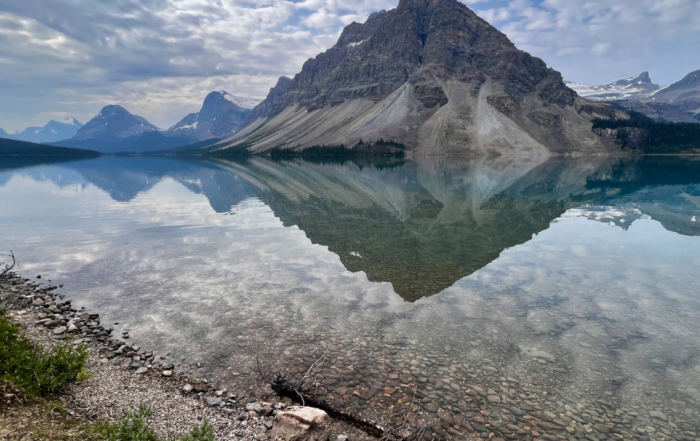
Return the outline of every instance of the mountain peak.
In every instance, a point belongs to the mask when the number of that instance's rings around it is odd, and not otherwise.
[[[652,94],[660,89],[659,85],[653,83],[648,72],[643,72],[636,76],[619,80],[609,84],[597,86],[572,82],[567,82],[567,85],[576,91],[580,96],[597,101],[620,100],[641,100],[648,99]]]
[[[224,99],[230,102],[243,109],[251,110],[262,101],[254,98],[235,96],[223,90],[218,91]]]
[[[695,114],[700,114],[700,69],[688,74],[679,81],[667,87],[660,90],[653,95],[652,100],[658,102],[672,104],[682,108]]]
[[[82,124],[72,117],[68,117],[60,121],[53,121],[60,124],[71,125],[77,125],[82,126]]]
[[[549,68],[542,60],[517,49],[507,36],[480,18],[464,4],[456,0],[400,0],[396,9],[373,14],[363,23],[350,23],[333,47],[304,63],[303,68],[286,86],[284,82],[271,90],[266,100],[254,109],[248,123],[251,128],[225,141],[222,148],[246,146],[253,151],[262,151],[281,146],[301,149],[315,145],[351,145],[391,138],[422,154],[470,153],[493,154],[543,154],[573,151],[606,151],[609,147],[590,130],[591,112],[614,113],[613,109],[586,103],[578,107],[579,97],[563,83],[561,74]]]
[[[73,118],[69,118],[62,121],[50,120],[44,127],[29,127],[24,130],[5,137],[12,139],[29,142],[38,143],[48,143],[61,141],[69,139],[76,135],[77,131],[83,126]],[[66,121],[71,119],[71,123]]]
[[[236,97],[223,90],[211,92],[207,95],[199,112],[188,115],[175,125],[165,132],[165,136],[187,138],[193,143],[210,139],[226,137],[243,127],[250,114],[255,102],[247,98]]]
[[[643,83],[647,83],[651,84],[652,82],[650,75],[648,71],[646,71],[641,73],[641,74],[637,76],[632,78],[631,81],[635,81]]]
[[[100,113],[79,129],[73,140],[102,139],[126,138],[150,131],[158,131],[159,129],[142,117],[132,114],[119,105],[111,104],[102,108]]]

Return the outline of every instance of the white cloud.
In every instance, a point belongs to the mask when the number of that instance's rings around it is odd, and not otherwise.
[[[592,53],[598,55],[603,55],[607,53],[610,48],[610,44],[608,43],[601,43],[594,45],[592,49]]]
[[[676,81],[689,72],[700,68],[700,59],[694,56],[700,46],[700,0],[618,0],[614,3],[603,0],[590,0],[583,2],[579,0],[506,0],[489,2],[489,7],[480,12],[478,4],[474,6],[479,14],[507,34],[515,44],[541,58],[554,68],[561,71],[567,79],[596,84],[601,84],[628,77],[649,69],[653,80],[665,84]]]
[[[198,106],[214,82],[232,93],[257,97],[264,96],[280,75],[295,75],[305,61],[333,45],[344,26],[354,21],[362,23],[371,12],[395,7],[399,0],[305,0],[295,3],[290,0],[111,0],[105,3],[86,0],[0,0],[0,111],[0,127],[10,131],[44,123],[47,115],[70,113],[87,120],[99,106],[124,100],[131,110],[164,127],[184,116],[175,113]],[[695,55],[700,44],[700,0],[619,0],[613,4],[604,0],[461,0],[508,35],[515,44],[541,58],[572,80],[602,84],[649,69],[654,80],[667,84],[700,67],[700,62]]]

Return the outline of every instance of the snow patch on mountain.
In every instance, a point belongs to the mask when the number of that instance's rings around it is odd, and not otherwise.
[[[258,99],[246,97],[241,97],[232,95],[223,90],[219,92],[222,94],[223,98],[232,103],[244,109],[248,109],[248,110],[252,109],[260,103],[263,99]]]
[[[605,85],[592,85],[570,81],[564,81],[567,86],[577,92],[579,96],[597,101],[620,100],[643,100],[648,98],[660,90],[660,86],[652,82],[647,71],[637,76],[624,79]]]
[[[50,120],[44,127],[27,127],[24,131],[15,133],[11,135],[5,134],[7,138],[36,143],[44,143],[61,141],[72,138],[83,125],[72,117],[60,121]]]
[[[57,122],[59,122],[57,123],[68,125],[80,125],[75,118],[71,117],[69,117]]]

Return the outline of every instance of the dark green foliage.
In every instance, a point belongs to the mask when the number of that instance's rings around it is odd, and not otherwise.
[[[19,334],[19,328],[8,321],[4,316],[0,315],[0,375],[2,379],[10,382],[19,387],[29,396],[41,395],[54,392],[66,384],[75,380],[84,368],[88,353],[86,348],[83,344],[75,348],[68,343],[56,344],[48,351],[22,338]]]
[[[213,157],[224,158],[247,158],[253,155],[248,149],[251,145],[248,143],[243,143],[232,147],[221,150],[218,146],[214,145],[208,148],[205,148],[200,151],[201,154]]]
[[[50,145],[40,144],[22,141],[0,138],[0,156],[48,156],[52,157],[56,156],[65,157],[93,157],[100,156],[100,153],[94,151],[63,147],[55,147]]]
[[[201,426],[196,426],[192,428],[190,434],[184,436],[177,441],[215,441],[216,439],[214,435],[213,429],[209,422],[205,419]]]
[[[150,418],[152,417],[152,410],[146,406],[141,405],[139,409],[138,413],[129,413],[125,419],[117,423],[110,425],[106,425],[99,430],[99,435],[98,439],[106,441],[159,441],[153,429],[149,427]]]
[[[137,413],[129,413],[125,419],[117,423],[98,426],[96,431],[98,435],[91,439],[103,441],[163,441],[150,426],[150,421],[153,415],[152,409],[141,404]],[[207,419],[203,421],[202,425],[193,427],[190,433],[176,440],[178,441],[216,441],[213,430]]]
[[[640,113],[634,112],[628,112],[631,118],[627,120],[609,120],[597,119],[593,121],[593,129],[623,129],[627,128],[642,129],[645,133],[644,139],[639,143],[638,148],[642,153],[655,154],[700,153],[700,124],[692,123],[678,123],[658,122]],[[617,136],[617,143],[624,149],[637,147],[631,140],[632,135],[629,130],[619,130]]]
[[[381,139],[373,143],[365,143],[361,141],[352,148],[348,148],[343,145],[312,146],[307,148],[301,149],[282,147],[276,147],[264,153],[271,158],[286,158],[299,157],[303,158],[322,157],[348,158],[367,157],[397,157],[401,158],[404,156],[406,147],[401,143],[391,140],[386,141]]]

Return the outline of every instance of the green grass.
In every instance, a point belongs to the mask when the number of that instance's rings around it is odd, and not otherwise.
[[[46,350],[40,346],[32,343],[21,337],[18,326],[10,323],[0,311],[0,378],[20,388],[26,396],[39,396],[53,393],[68,383],[77,380],[79,376],[85,376],[84,369],[88,354],[86,346],[82,345],[75,347],[67,343],[54,344],[50,350]]]
[[[141,405],[137,413],[129,413],[125,419],[119,422],[112,424],[103,424],[93,427],[93,435],[87,435],[91,440],[100,441],[165,441],[158,437],[150,425],[153,414],[152,409],[146,406]],[[177,439],[177,441],[215,441],[213,430],[207,419],[201,425],[193,427],[189,434]]]

